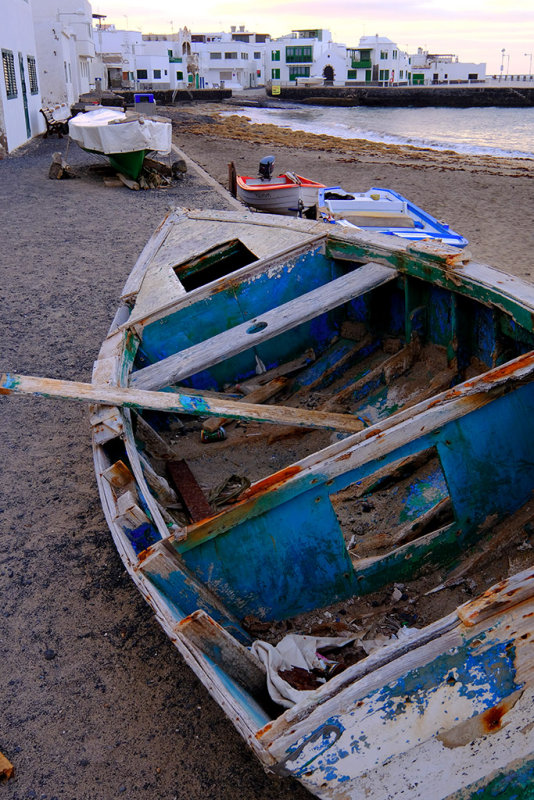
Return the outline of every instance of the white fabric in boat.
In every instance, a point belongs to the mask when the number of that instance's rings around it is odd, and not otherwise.
[[[414,220],[406,214],[396,213],[389,214],[385,212],[359,211],[360,212],[340,211],[332,214],[334,220],[341,220],[345,219],[349,221],[353,224],[362,227],[391,227],[414,228],[415,224]]]
[[[95,109],[77,116],[69,121],[69,136],[82,147],[88,150],[93,150],[104,154],[127,153],[142,150],[156,151],[165,154],[170,153],[172,127],[170,122],[157,121],[146,118],[135,119],[128,121],[123,111],[113,108],[104,107]]]

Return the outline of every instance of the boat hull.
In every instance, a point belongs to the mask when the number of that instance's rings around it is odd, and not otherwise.
[[[436,240],[453,247],[464,248],[468,243],[467,239],[454,231],[446,224],[440,221],[393,190],[375,187],[363,193],[353,194],[343,192],[338,186],[319,190],[319,207],[321,215],[325,221],[382,234],[395,236],[411,241]],[[340,191],[340,199],[334,199]]]
[[[531,567],[510,576],[493,574],[503,580],[475,598],[467,594],[445,615],[403,637],[399,635],[285,709],[274,710],[261,687],[263,676],[248,649],[264,625],[377,591],[402,593],[418,575],[437,567],[438,583],[419,588],[424,608],[435,590],[446,606],[449,569],[474,546],[472,565],[480,564],[479,542],[490,549],[530,523],[534,470],[529,456],[534,436],[534,289],[521,281],[465,259],[457,250],[372,236],[314,222],[235,213],[177,211],[157,230],[124,288],[122,305],[94,368],[93,387],[131,387],[128,408],[113,407],[103,398],[92,419],[96,474],[106,518],[124,564],[175,645],[267,769],[298,780],[317,797],[339,800],[402,798],[436,799],[485,796],[503,783],[533,784],[532,702],[534,691],[534,575]],[[146,459],[152,451],[170,457],[163,430],[148,432],[140,392],[171,386],[163,401],[185,411],[188,429],[199,416],[241,419],[231,456],[237,459],[239,432],[245,426],[245,453],[259,434],[249,421],[268,421],[276,409],[296,426],[329,429],[329,444],[260,477],[217,510],[202,509],[182,526],[169,515],[168,490]],[[426,477],[419,495],[409,472],[405,497],[400,497],[401,534],[385,552],[352,555],[342,530],[341,502],[349,490],[366,489],[376,504],[382,482],[396,480],[386,498],[386,514],[401,490],[400,475],[430,450],[438,457],[440,481]],[[358,407],[344,424],[362,423],[359,431],[338,436],[339,417],[315,417],[316,405],[292,408],[254,406],[250,392],[241,399],[242,415],[222,389],[261,379],[261,368],[280,369],[292,356],[297,394],[310,386],[316,400],[324,383],[351,379]],[[398,385],[388,396],[388,384],[420,358],[420,338],[433,338],[452,386],[439,391],[435,364],[422,374],[418,397],[401,402]],[[410,506],[427,516],[446,495],[454,510],[445,522],[436,515],[434,527],[405,529]],[[246,246],[250,261],[223,275],[221,247],[235,265],[238,240]],[[377,366],[378,351],[371,334],[385,324],[388,357]],[[362,359],[361,373],[338,376],[355,360]],[[228,442],[214,440],[213,464]],[[180,428],[180,458],[184,458],[187,436]],[[471,374],[476,360],[484,362],[486,372]],[[503,524],[487,542],[488,525]],[[371,534],[358,534],[360,550]],[[216,483],[225,471],[214,465]]]
[[[171,151],[171,121],[159,119],[141,118],[137,115],[130,118],[120,110],[109,108],[99,108],[79,115],[69,121],[69,134],[72,140],[77,142],[82,148],[88,152],[106,156],[114,168],[134,180],[139,177],[145,156],[149,152],[153,151],[165,154]]]
[[[298,182],[288,180],[285,175],[268,180],[260,180],[238,176],[237,180],[236,191],[238,199],[246,205],[259,211],[288,216],[300,216],[305,212],[317,205],[318,191],[322,185],[304,179],[299,176],[295,176]]]

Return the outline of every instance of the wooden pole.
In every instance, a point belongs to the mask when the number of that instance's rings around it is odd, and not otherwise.
[[[96,404],[180,413],[204,417],[221,417],[302,427],[335,430],[353,433],[362,430],[364,425],[360,420],[347,414],[325,412],[282,406],[256,404],[177,392],[162,392],[136,389],[131,387],[122,388],[14,374],[1,374],[0,379],[0,395],[25,394],[83,401]]]
[[[228,163],[228,170],[229,190],[233,197],[236,197],[237,193],[237,180],[235,164],[233,161]]]

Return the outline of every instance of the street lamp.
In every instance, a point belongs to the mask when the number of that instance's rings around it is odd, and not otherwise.
[[[529,76],[533,75],[532,74],[532,63],[533,53],[524,53],[525,58],[526,57],[529,57]]]
[[[505,52],[505,48],[502,48],[501,53],[501,57],[500,74],[500,78],[502,81],[504,65]]]

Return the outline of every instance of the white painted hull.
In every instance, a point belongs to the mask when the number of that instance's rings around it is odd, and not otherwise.
[[[182,598],[164,587],[167,578],[181,575],[182,563],[164,543],[158,541],[139,557],[129,537],[128,520],[119,505],[112,474],[117,451],[104,449],[108,441],[121,440],[137,487],[164,539],[170,539],[167,523],[147,484],[144,463],[140,461],[129,409],[110,408],[109,401],[92,418],[96,473],[104,511],[124,564],[171,640],[266,768],[270,771],[295,777],[315,796],[329,800],[443,800],[460,791],[465,798],[475,796],[478,781],[489,783],[501,773],[521,772],[528,779],[534,745],[532,711],[534,688],[534,574],[530,569],[499,584],[406,640],[400,638],[351,666],[274,719],[187,635]],[[437,437],[445,426],[452,427],[468,413],[483,415],[502,396],[496,392],[512,375],[511,368],[482,376],[409,409],[380,430],[369,428],[301,461],[295,477],[279,475],[267,505],[233,506],[221,530],[226,535],[232,526],[267,513],[265,508],[290,502],[322,481],[329,483],[366,464],[382,464],[430,432]],[[309,237],[308,245],[333,236],[329,226],[302,220],[283,221],[230,212],[175,212],[148,244],[122,295],[126,300],[138,296],[139,308],[128,318],[131,330],[140,330],[190,302],[171,265],[192,257],[187,235],[170,232],[175,224],[198,228],[197,246],[208,247],[216,224],[229,227],[220,233],[221,243],[239,235],[252,248],[253,235],[245,226],[267,231],[258,261],[269,258],[269,248],[273,248],[270,271],[282,271],[278,261],[289,240],[281,236]],[[460,261],[461,256],[428,244],[418,250],[426,269],[465,288],[467,296],[480,290],[534,314],[534,293],[531,286],[483,265]],[[124,317],[118,316],[94,368],[93,385],[127,386],[132,356]],[[327,244],[330,258],[352,246],[355,257],[364,249],[388,265],[397,257],[404,270],[413,258],[411,245],[349,230]],[[513,365],[513,378],[526,386],[534,372],[534,356],[529,352]],[[186,579],[208,608],[212,600],[191,572]],[[196,288],[196,301],[209,299],[213,286]],[[397,551],[407,562],[413,555],[411,541]],[[159,253],[168,236],[172,259]],[[242,270],[262,270],[257,261]],[[292,243],[299,254],[305,239]],[[224,622],[230,629],[234,619],[228,614]],[[441,532],[426,533],[429,542]],[[203,525],[221,524],[208,519]]]
[[[248,206],[264,212],[290,216],[297,216],[299,211],[299,200],[302,210],[306,210],[317,204],[318,188],[295,185],[275,187],[268,190],[243,189],[238,183],[237,190],[237,196],[239,200]]]

